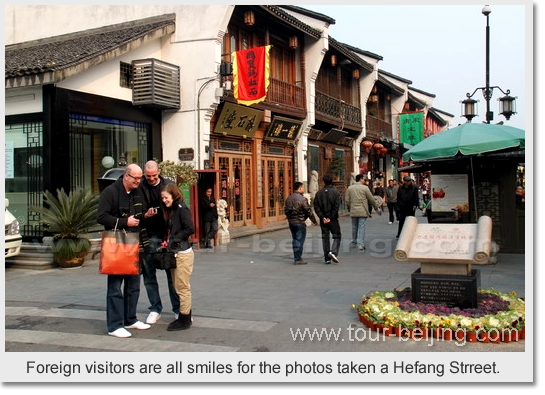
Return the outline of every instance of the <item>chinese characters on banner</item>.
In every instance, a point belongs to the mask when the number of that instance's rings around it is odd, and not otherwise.
[[[248,106],[265,100],[269,84],[269,57],[270,45],[238,51],[232,53],[233,65],[233,82],[234,96],[238,103]]]
[[[424,112],[415,112],[413,113],[401,113],[399,116],[400,140],[401,143],[409,144],[414,146],[423,140],[424,132]]]

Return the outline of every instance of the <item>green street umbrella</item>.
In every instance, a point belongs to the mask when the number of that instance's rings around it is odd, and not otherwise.
[[[508,149],[517,148],[521,149],[525,147],[525,131],[521,129],[505,125],[478,123],[466,123],[428,137],[408,150],[403,155],[403,160],[422,161],[445,158],[449,158],[460,155],[465,156],[475,155]]]

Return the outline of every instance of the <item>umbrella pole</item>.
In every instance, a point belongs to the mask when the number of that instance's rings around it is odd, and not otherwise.
[[[478,221],[477,201],[476,200],[476,191],[475,184],[474,173],[472,157],[470,155],[470,163],[472,180],[473,190],[474,203],[475,217],[475,223],[479,222]]]

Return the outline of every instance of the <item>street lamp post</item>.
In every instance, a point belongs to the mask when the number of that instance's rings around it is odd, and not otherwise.
[[[500,105],[500,112],[508,121],[512,115],[516,113],[515,101],[516,97],[510,96],[510,90],[504,91],[498,86],[490,86],[490,33],[489,16],[491,12],[491,8],[489,5],[485,5],[482,10],[482,14],[486,16],[486,40],[485,83],[485,87],[476,88],[472,93],[466,93],[466,99],[461,102],[463,106],[463,116],[470,122],[477,115],[476,108],[476,103],[479,102],[471,97],[479,90],[481,90],[486,101],[486,120],[485,122],[489,124],[493,119],[493,113],[490,109],[490,101],[493,95],[493,90],[496,89],[500,90],[505,96],[499,99]]]

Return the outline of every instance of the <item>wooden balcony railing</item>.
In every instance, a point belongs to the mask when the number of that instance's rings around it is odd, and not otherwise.
[[[387,137],[392,138],[392,124],[381,119],[375,116],[367,115],[366,120],[366,136],[371,137],[378,138],[383,137]]]
[[[361,108],[347,104],[336,98],[320,92],[316,92],[316,112],[317,116],[321,116],[333,121],[333,123],[339,122],[341,119],[344,120],[345,125],[349,125],[358,127],[362,127],[361,112]]]
[[[279,104],[299,109],[305,109],[305,88],[283,81],[274,78],[270,78],[270,83],[267,95],[267,102]]]

